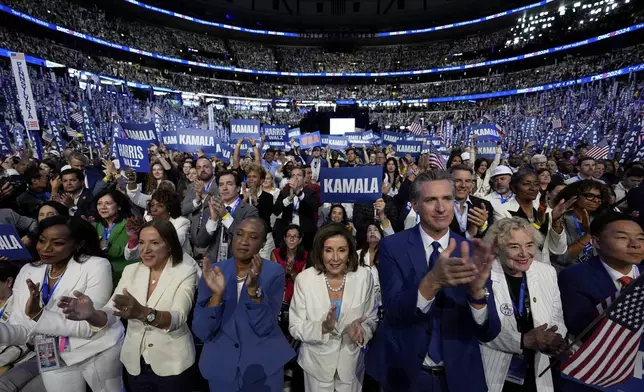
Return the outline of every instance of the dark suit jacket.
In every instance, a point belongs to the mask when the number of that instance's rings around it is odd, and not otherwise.
[[[255,207],[257,210],[260,217],[265,221],[266,224],[270,229],[271,225],[271,218],[273,211],[273,196],[269,193],[262,191],[261,195],[259,196],[258,201]]]
[[[493,208],[490,202],[486,200],[470,195],[469,197],[470,201],[468,209],[474,207],[481,208],[483,204],[488,212],[487,229],[492,225],[494,221],[493,212]],[[456,215],[455,215],[450,225],[450,230],[455,233],[459,234],[460,236],[465,237],[467,232],[461,230],[460,226],[457,219]],[[480,232],[474,237],[478,238],[482,238],[485,234],[487,230],[482,233]]]
[[[96,209],[94,203],[94,199],[93,192],[87,188],[83,188],[77,204],[77,211],[75,216],[83,216],[88,217],[96,215]]]
[[[558,280],[563,309],[565,324],[570,334],[577,336],[597,317],[597,305],[618,291],[610,276],[602,264],[598,255],[584,263],[580,263],[567,268],[559,273]],[[600,390],[589,386],[564,379],[566,392],[596,391]],[[644,273],[643,265],[638,265],[640,273]],[[586,337],[592,336],[592,331]]]
[[[35,193],[30,189],[17,196],[16,201],[19,211],[20,215],[32,218],[37,218],[36,214],[37,214],[38,209],[48,198],[45,193]]]
[[[435,298],[430,311],[426,314],[417,310],[418,285],[429,269],[420,231],[420,224],[412,228],[382,239],[379,248],[379,272],[384,312],[384,318],[379,326],[366,357],[366,372],[382,384],[386,391],[409,391],[420,375],[423,362],[428,350],[433,322],[440,323],[443,358],[449,392],[486,392],[487,388],[479,345],[479,341],[488,343],[500,333],[501,325],[495,305],[491,280],[488,279],[487,287],[490,294],[488,301],[488,319],[481,327],[474,321],[467,298],[467,286],[442,289]],[[451,232],[450,238],[457,241],[456,250],[452,253],[453,257],[460,257],[460,243],[467,240]]]
[[[309,242],[312,238],[317,229],[317,224],[315,218],[319,205],[317,197],[315,193],[311,188],[305,187],[303,190],[304,196],[298,207],[299,223],[301,230]],[[274,237],[277,247],[277,241],[283,238],[284,231],[287,226],[292,223],[293,215],[293,211],[292,204],[286,207],[284,206],[283,202],[290,194],[290,187],[287,185],[280,193],[273,207],[273,213],[276,215],[282,214],[282,217],[275,224],[274,233]]]
[[[644,226],[644,183],[636,188],[632,189],[628,192],[627,197],[628,213],[635,211],[639,212],[639,221],[643,228]]]
[[[219,249],[222,237],[222,231],[225,231],[229,245],[231,244],[233,234],[237,225],[245,218],[251,216],[258,216],[257,209],[242,200],[232,214],[233,222],[227,230],[220,219],[216,231],[211,234],[207,232],[206,225],[210,217],[210,208],[204,208],[202,222],[200,227],[196,227],[194,231],[195,235],[195,241],[194,245],[201,248],[207,248],[207,254],[212,262],[217,261]],[[232,247],[228,246],[228,256],[232,258]],[[191,234],[194,228],[191,226]]]

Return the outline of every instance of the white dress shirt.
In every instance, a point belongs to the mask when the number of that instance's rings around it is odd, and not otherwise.
[[[216,230],[219,223],[219,219],[215,220],[209,218],[206,224],[206,229],[209,234],[213,234]],[[227,214],[228,216],[224,219],[223,219],[222,223],[226,229],[230,228],[234,220],[232,216],[232,212]],[[233,207],[238,199],[236,199],[230,203],[224,203],[224,207],[227,209]]]
[[[421,224],[420,231],[421,237],[426,256],[426,261],[428,264],[432,253],[433,253],[432,244],[434,241],[438,241],[440,245],[439,252],[444,251],[449,246],[450,236],[450,231],[448,230],[446,234],[438,240],[435,240],[428,235],[423,229]],[[488,311],[487,306],[481,309],[477,309],[471,306],[470,307],[471,311],[475,322],[479,325],[483,325],[487,321],[488,315]],[[427,314],[431,308],[435,298],[428,300],[418,291],[417,304],[417,308],[423,313]],[[444,363],[436,363],[431,360],[427,354],[422,366],[431,367],[442,366]]]
[[[638,278],[640,274],[638,269],[634,264],[632,267],[630,272],[626,275],[625,275],[609,266],[604,260],[600,258],[602,264],[610,276],[617,290],[620,290],[624,288],[622,284],[619,281],[619,279],[625,276],[632,278],[634,280]]]
[[[321,166],[321,158],[313,158],[310,165],[311,166],[312,174],[312,178],[317,182],[319,179],[320,170]]]
[[[301,195],[299,196],[295,196],[292,201],[287,197],[283,199],[283,203],[284,207],[288,207],[292,204],[295,203],[295,205],[292,217],[292,222],[290,223],[298,225],[300,224],[299,213],[299,211],[300,205],[305,195],[303,191],[301,191]]]

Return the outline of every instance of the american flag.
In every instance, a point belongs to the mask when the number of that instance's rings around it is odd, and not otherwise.
[[[413,121],[411,125],[409,125],[408,129],[410,133],[416,136],[422,136],[428,134],[427,130],[422,126],[418,117],[416,117],[414,121]]]
[[[556,117],[552,120],[552,129],[558,129],[562,128],[562,121],[560,118]]]
[[[163,117],[165,116],[165,112],[164,111],[161,107],[157,106],[154,106],[153,111],[154,114],[159,117]]]
[[[635,367],[635,362],[640,344],[644,320],[644,274],[634,281],[615,298],[609,298],[598,305],[598,311],[603,309],[601,319],[591,337],[567,360],[561,366],[562,373],[587,384],[603,387],[609,387],[626,381],[634,375]]]
[[[78,111],[74,111],[70,116],[71,119],[80,124],[83,122],[83,116],[81,112],[77,110]]]
[[[586,155],[594,159],[607,159],[610,147],[607,139],[603,139],[603,140],[599,142],[596,146],[594,146],[587,151]]]

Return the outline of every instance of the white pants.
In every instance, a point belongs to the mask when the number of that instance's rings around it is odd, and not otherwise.
[[[267,235],[265,244],[259,252],[260,257],[266,260],[270,260],[272,251],[275,249],[275,243],[273,238],[272,233],[269,232]]]
[[[122,378],[122,365],[120,359],[121,341],[114,346],[82,362],[73,365],[42,373],[42,377],[45,387],[48,392],[86,392],[86,382],[93,392],[122,392],[125,390]]]
[[[361,392],[362,388],[364,373],[364,369],[350,382],[343,382],[338,376],[337,371],[332,382],[322,382],[317,379],[305,371],[304,372],[304,376],[305,392]]]

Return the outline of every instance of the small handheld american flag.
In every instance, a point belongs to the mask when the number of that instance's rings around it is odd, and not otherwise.
[[[609,387],[626,381],[634,375],[635,362],[640,344],[644,321],[644,275],[642,275],[621,292],[615,299],[609,298],[598,305],[598,310],[603,310],[598,318],[586,330],[591,330],[593,325],[599,320],[598,324],[593,333],[577,351],[561,365],[562,373],[585,383],[601,387]],[[579,341],[588,332],[584,331],[577,339]]]

